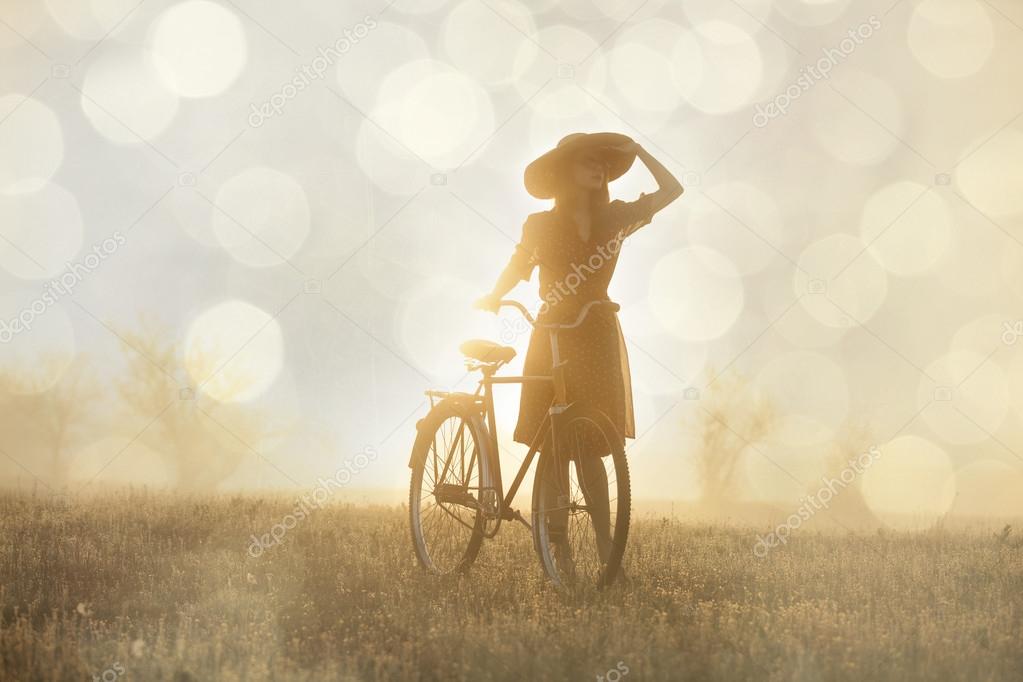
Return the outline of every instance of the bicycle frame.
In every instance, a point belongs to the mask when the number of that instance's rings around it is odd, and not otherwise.
[[[499,454],[493,395],[493,384],[523,384],[529,382],[549,382],[554,384],[555,394],[548,411],[531,440],[529,450],[509,488],[504,494],[501,506],[502,518],[510,520],[517,518],[524,521],[511,507],[511,503],[517,493],[534,458],[540,449],[549,424],[551,432],[552,442],[556,442],[555,437],[558,422],[557,418],[567,406],[564,393],[563,368],[562,363],[554,363],[552,376],[519,376],[495,377],[496,368],[487,368],[480,382],[480,388],[483,392],[483,402],[492,451]],[[497,461],[496,479],[498,490],[502,490],[503,482],[499,455]],[[556,341],[552,341],[552,350],[556,349]],[[551,336],[556,339],[556,331]]]
[[[479,363],[474,367],[481,370],[483,375],[473,396],[482,409],[488,432],[489,446],[496,455],[496,488],[501,499],[499,520],[518,520],[530,527],[522,515],[511,507],[511,503],[517,493],[534,458],[539,451],[549,426],[552,446],[556,448],[559,418],[568,407],[565,377],[566,362],[561,361],[559,350],[558,335],[561,330],[576,328],[581,324],[593,306],[599,304],[608,304],[618,308],[617,304],[599,300],[586,303],[574,324],[540,324],[533,319],[522,305],[514,301],[501,301],[500,305],[515,306],[535,328],[547,329],[550,333],[552,368],[551,375],[495,376],[500,364]],[[550,407],[530,442],[529,450],[508,490],[504,492],[493,395],[493,386],[499,384],[524,384],[528,382],[548,382],[553,385],[554,393]],[[446,397],[449,393],[438,391],[425,391],[429,397]],[[439,480],[443,480],[451,461],[448,456]],[[497,527],[491,532],[496,533]]]

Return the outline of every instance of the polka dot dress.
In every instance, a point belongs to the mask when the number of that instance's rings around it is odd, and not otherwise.
[[[548,323],[573,323],[585,303],[596,300],[608,300],[607,290],[616,266],[624,238],[652,219],[650,196],[645,194],[633,202],[612,201],[605,210],[594,216],[589,241],[580,239],[575,222],[555,209],[530,215],[523,228],[523,235],[510,264],[523,280],[528,280],[534,268],[539,266],[542,305],[538,320]],[[627,353],[617,314],[607,307],[593,307],[581,327],[558,332],[559,356],[566,363],[565,374],[568,401],[588,404],[607,414],[622,437],[635,438],[630,372]],[[520,402],[520,412],[514,435],[516,442],[530,444],[549,409],[553,395],[553,386],[542,381],[523,384]],[[524,364],[524,375],[550,375],[552,362],[549,330],[537,329],[532,332]],[[598,453],[600,446],[593,444],[594,454],[607,455],[606,446]]]

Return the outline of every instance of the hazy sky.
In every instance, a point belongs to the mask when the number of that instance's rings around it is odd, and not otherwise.
[[[7,322],[38,305],[31,326],[0,346],[0,363],[31,374],[43,388],[61,380],[61,364],[39,364],[41,355],[88,353],[108,389],[126,366],[115,331],[135,329],[145,313],[184,347],[211,349],[223,374],[204,386],[205,398],[237,400],[275,415],[291,433],[284,441],[260,444],[222,487],[311,485],[367,446],[381,454],[357,479],[359,487],[407,486],[407,456],[427,387],[469,387],[456,345],[469,336],[501,338],[524,352],[528,336],[511,312],[498,319],[470,309],[508,259],[526,214],[548,207],[525,194],[523,167],[569,132],[610,130],[632,135],[682,179],[687,193],[626,244],[613,288],[631,355],[639,438],[630,451],[636,496],[688,498],[697,496],[694,434],[711,368],[739,370],[780,415],[774,430],[751,447],[741,473],[749,499],[796,500],[816,483],[836,449],[877,445],[886,455],[864,476],[865,495],[876,508],[939,514],[954,503],[1013,507],[998,496],[1022,482],[1023,298],[1023,6],[1006,0],[669,2],[658,0],[316,2],[116,0],[3,0],[0,10],[0,315]],[[100,480],[165,482],[169,475],[137,436],[147,419],[84,448],[74,460],[74,476],[88,480],[126,444]],[[654,185],[640,164],[612,186],[612,196],[630,199]],[[497,408],[507,430],[514,424],[518,391],[505,387]],[[73,291],[53,295],[46,282],[75,271]],[[182,388],[202,383],[185,368],[176,371]],[[241,395],[227,390],[233,376],[247,380]],[[514,293],[535,301],[535,280]],[[508,443],[508,464],[523,451]]]

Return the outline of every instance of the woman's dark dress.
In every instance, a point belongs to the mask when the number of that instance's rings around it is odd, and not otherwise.
[[[573,323],[583,305],[594,300],[608,300],[607,290],[616,265],[623,238],[652,220],[651,195],[644,194],[634,202],[612,201],[606,210],[592,216],[589,242],[581,241],[575,221],[555,209],[530,215],[524,224],[522,238],[509,264],[522,280],[529,280],[535,266],[540,268],[540,295],[543,303],[537,320],[548,323]],[[559,356],[566,363],[566,386],[568,401],[590,405],[607,414],[622,437],[634,438],[635,434],[630,375],[626,348],[617,315],[607,307],[595,306],[579,328],[559,331]],[[530,445],[549,408],[553,397],[553,386],[544,382],[526,382],[522,387],[519,416],[513,438],[518,442]],[[535,329],[531,335],[523,370],[524,375],[549,375],[551,371],[551,347],[548,329]]]

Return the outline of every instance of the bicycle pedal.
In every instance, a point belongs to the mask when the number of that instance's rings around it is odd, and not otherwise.
[[[468,492],[467,486],[452,484],[440,484],[435,487],[434,492],[435,497],[438,503],[456,504],[472,508],[478,508],[479,504],[477,500],[472,494]]]

